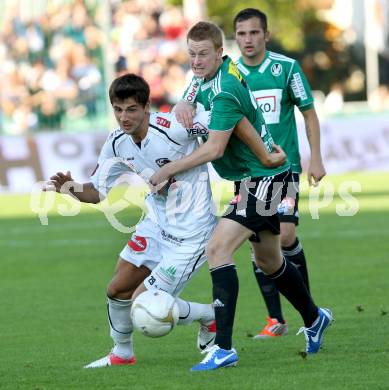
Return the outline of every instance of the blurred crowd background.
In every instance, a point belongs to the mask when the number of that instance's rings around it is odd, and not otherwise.
[[[180,98],[191,75],[188,68],[185,38],[186,29],[200,18],[212,19],[226,32],[228,54],[237,59],[238,53],[233,40],[232,21],[234,14],[244,7],[251,6],[264,10],[268,15],[272,37],[269,49],[282,52],[299,60],[314,90],[319,110],[325,115],[345,115],[349,112],[389,112],[389,56],[388,33],[389,9],[388,0],[339,0],[311,1],[307,0],[274,2],[259,1],[193,0],[189,1],[137,0],[2,0],[2,10],[0,18],[0,134],[25,134],[41,131],[89,131],[106,130],[111,123],[106,89],[114,77],[130,71],[142,75],[150,84],[153,109],[168,111]],[[349,16],[345,15],[344,6],[351,10]]]

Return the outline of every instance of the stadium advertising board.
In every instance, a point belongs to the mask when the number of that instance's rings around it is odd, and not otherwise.
[[[80,182],[87,182],[95,167],[100,148],[103,144],[107,134],[103,132],[94,133],[72,134],[60,132],[38,133],[32,136],[0,136],[0,192],[29,192],[36,182],[47,180],[54,172],[70,170],[74,178]],[[369,117],[335,118],[322,122],[322,152],[328,175],[355,171],[374,170],[389,171],[389,119],[385,117]],[[299,124],[299,140],[301,148],[302,164],[305,169],[309,161],[309,147],[301,124]],[[133,184],[139,184],[143,181],[133,174]],[[211,176],[214,180],[218,177],[212,172]]]

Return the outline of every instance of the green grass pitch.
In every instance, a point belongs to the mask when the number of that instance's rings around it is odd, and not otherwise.
[[[317,304],[332,308],[336,322],[326,333],[323,351],[303,359],[298,352],[304,348],[304,337],[294,335],[302,324],[298,314],[283,300],[285,316],[289,324],[290,335],[274,340],[254,341],[249,337],[263,325],[266,314],[251,268],[248,245],[241,248],[235,255],[240,281],[240,291],[234,329],[234,343],[240,358],[237,368],[201,373],[190,373],[189,368],[203,358],[195,348],[197,325],[176,328],[168,336],[158,339],[149,339],[139,334],[135,334],[135,351],[137,362],[135,366],[88,370],[81,367],[105,354],[111,349],[106,317],[105,288],[112,275],[118,254],[129,236],[112,229],[102,212],[84,205],[81,213],[72,217],[61,216],[57,211],[59,204],[70,205],[58,195],[48,218],[48,225],[41,225],[38,216],[30,210],[30,197],[25,195],[1,195],[0,201],[0,389],[281,389],[388,389],[389,346],[389,173],[326,177],[317,198],[320,203],[319,219],[312,219],[311,212],[316,213],[318,202],[310,201],[305,187],[302,195],[299,234],[308,259],[312,291]],[[211,301],[211,284],[206,265],[182,294],[185,299],[206,302]],[[122,224],[135,223],[139,213],[137,209],[120,212]],[[325,189],[334,198],[326,204],[322,199]],[[353,199],[343,193],[353,187]],[[339,217],[338,213],[355,214]]]

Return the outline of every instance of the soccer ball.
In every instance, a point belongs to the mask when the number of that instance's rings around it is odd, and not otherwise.
[[[131,317],[134,329],[149,337],[160,337],[168,334],[178,322],[179,316],[179,309],[174,297],[166,292],[158,290],[149,290],[142,293],[134,300],[131,310]]]

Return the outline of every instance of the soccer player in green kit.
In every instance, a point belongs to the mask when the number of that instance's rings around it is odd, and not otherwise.
[[[292,179],[295,184],[297,195],[295,200],[293,213],[282,213],[284,204],[287,208],[288,197],[280,207],[281,246],[284,257],[293,263],[300,272],[309,291],[309,285],[307,267],[303,248],[296,235],[296,227],[298,223],[298,198],[299,178],[301,171],[299,147],[294,109],[296,105],[304,117],[306,132],[311,151],[311,158],[307,173],[309,184],[317,184],[326,174],[322,161],[320,149],[320,128],[313,101],[309,84],[297,61],[283,55],[266,50],[266,43],[269,39],[266,15],[258,9],[248,8],[239,12],[234,19],[235,38],[241,52],[241,56],[237,62],[237,66],[247,82],[260,107],[268,128],[275,142],[283,148],[291,163]],[[263,338],[283,335],[287,333],[287,326],[283,318],[279,294],[274,281],[266,277],[253,261],[254,272],[268,310],[267,325],[253,338]]]
[[[204,371],[237,365],[238,355],[232,345],[232,333],[239,286],[236,268],[232,258],[233,254],[246,240],[250,238],[257,264],[269,278],[274,280],[278,289],[292,304],[301,315],[305,325],[302,329],[306,339],[306,350],[309,354],[318,352],[321,346],[323,333],[332,321],[331,310],[319,308],[315,305],[297,269],[283,258],[280,250],[279,223],[277,207],[288,188],[287,184],[290,178],[290,164],[287,162],[276,168],[266,168],[255,156],[245,144],[238,139],[232,132],[236,124],[246,116],[263,140],[259,142],[270,152],[273,147],[273,141],[268,131],[259,107],[236,66],[228,56],[223,57],[223,44],[222,31],[213,23],[199,22],[190,29],[187,35],[187,41],[191,67],[196,77],[185,94],[186,101],[202,103],[205,108],[211,110],[207,140],[192,154],[165,165],[150,178],[150,183],[156,187],[178,173],[211,160],[216,170],[222,177],[235,182],[235,197],[231,202],[231,206],[219,221],[207,247],[207,252],[213,287],[213,303],[215,311],[216,327],[215,345],[205,350],[206,356],[200,363],[192,367],[192,371]]]

